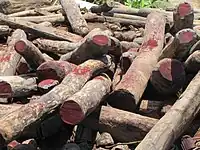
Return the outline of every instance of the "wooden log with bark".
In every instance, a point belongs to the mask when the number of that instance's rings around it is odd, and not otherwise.
[[[47,79],[51,79],[58,80],[60,83],[64,78],[64,77],[72,71],[72,70],[77,66],[73,64],[66,61],[48,61],[43,63],[37,68],[36,73],[39,81],[41,81]]]
[[[151,77],[150,76],[150,81],[154,88],[161,94],[168,95],[172,94],[176,94],[183,86],[185,82],[186,77],[185,70],[183,63],[175,59],[165,58],[163,59],[157,63],[157,65],[153,71]]]
[[[120,43],[122,47],[122,52],[127,52],[129,49],[134,48],[139,48],[140,46],[138,43],[134,42],[121,41]]]
[[[18,53],[23,56],[23,57],[30,66],[31,68],[35,70],[36,69],[43,63],[46,61],[40,50],[30,41],[29,40],[19,39],[20,40],[16,41],[15,46],[14,44],[15,49],[17,52]]]
[[[48,92],[52,89],[57,85],[59,84],[59,81],[58,80],[50,79],[44,79],[46,80],[41,80],[43,81],[39,82],[38,87],[39,91],[43,93],[47,93]]]
[[[72,28],[74,32],[79,34],[82,35],[86,35],[89,31],[89,29],[87,23],[81,13],[80,9],[75,1],[76,0],[59,0],[62,7]]]
[[[26,21],[22,20],[18,20],[14,18],[8,16],[1,13],[0,14],[0,19],[1,23],[9,26],[15,29],[18,28],[19,28],[25,31],[26,32],[34,34],[38,34],[38,36],[45,37],[53,39],[61,40],[65,40],[73,42],[77,42],[82,39],[82,37],[78,35],[73,34],[66,31],[61,30],[51,27],[44,27],[44,26],[33,23]]]
[[[157,122],[158,120],[153,118],[147,117],[137,114],[125,111],[110,107],[104,106],[102,106],[100,110],[100,114],[99,116],[97,112],[92,114],[84,120],[83,120],[82,124],[95,130],[99,130],[101,132],[106,132],[110,133],[115,140],[122,142],[128,142],[138,140],[142,140],[142,139],[150,130]]]
[[[0,25],[0,34],[1,36],[5,36],[6,34],[6,36],[10,34],[11,30],[9,27],[10,26],[4,25]]]
[[[110,92],[111,82],[110,78],[105,74],[98,76],[93,79],[92,80],[87,82],[81,90],[70,97],[63,103],[60,109],[60,112],[61,118],[65,123],[69,124],[74,125],[79,123],[88,116],[91,112],[95,110],[98,105],[99,105],[102,100],[103,102],[103,97]]]
[[[157,12],[152,12],[147,18],[147,23],[145,29],[145,35],[143,43],[139,51],[140,54],[135,58],[130,67],[126,73],[123,77],[121,81],[116,87],[115,89],[108,98],[108,101],[111,106],[121,109],[130,111],[134,111],[136,107],[140,101],[140,99],[147,85],[149,79],[153,70],[157,63],[158,57],[160,56],[164,41],[165,24],[166,22],[165,17],[161,14]],[[123,98],[123,102],[121,101]]]
[[[0,61],[0,75],[4,76],[9,75],[15,75],[16,71],[17,65],[21,58],[21,55],[20,55],[15,51],[14,46],[16,41],[20,39],[26,39],[26,35],[24,31],[20,29],[18,29],[14,31],[11,36],[8,40],[7,43],[8,43],[7,46],[1,46]]]
[[[187,73],[193,73],[193,74],[197,73],[200,69],[200,50],[196,50],[198,51],[193,52],[187,59],[184,64],[185,64],[185,68]]]
[[[114,37],[120,40],[121,41],[127,41],[132,42],[133,40],[136,36],[136,32],[134,31],[127,31],[123,32],[115,31],[114,33]]]

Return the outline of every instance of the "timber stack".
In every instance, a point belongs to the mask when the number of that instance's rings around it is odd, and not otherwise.
[[[69,149],[78,150],[90,150],[94,149],[101,150],[173,150],[178,149],[189,150],[200,149],[200,119],[199,115],[200,105],[200,21],[200,11],[193,9],[190,3],[186,2],[181,3],[172,10],[155,9],[145,8],[138,9],[107,2],[99,5],[73,0],[60,0],[53,2],[46,0],[35,1],[25,0],[21,2],[14,0],[1,0],[0,5],[0,149],[17,150],[65,150]],[[90,6],[83,9],[83,4]]]

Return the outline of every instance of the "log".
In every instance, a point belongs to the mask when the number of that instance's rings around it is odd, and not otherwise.
[[[190,48],[197,42],[198,38],[197,34],[191,29],[187,28],[182,30],[177,33],[174,39],[173,38],[169,41],[169,45],[168,43],[163,50],[161,56],[160,54],[159,60],[163,59],[164,58],[173,58],[177,59],[181,61],[183,61],[188,57]]]
[[[49,92],[49,91],[55,87],[55,86],[59,84],[59,81],[57,80],[51,79],[47,79],[45,80],[41,80],[43,81],[39,82],[38,87],[39,91],[44,94],[45,93]]]
[[[7,98],[20,97],[27,96],[31,94],[35,91],[37,91],[36,77],[24,76],[0,76],[0,97],[3,98]]]
[[[142,37],[138,37],[134,39],[133,42],[135,42],[140,45],[143,43],[144,38]]]
[[[32,103],[29,103],[20,107],[20,110],[16,111],[13,112],[0,119],[1,126],[0,127],[1,138],[0,141],[0,145],[4,145],[7,142],[20,135],[20,134],[24,129],[30,125],[56,109],[63,102],[68,98],[80,90],[89,79],[102,71],[102,72],[109,68],[111,61],[109,56],[105,56],[98,59],[94,60],[91,59],[78,66],[70,73],[64,78],[62,82],[47,93],[41,96],[37,101],[33,101]]]
[[[183,63],[175,59],[165,58],[163,59],[157,63],[157,65],[153,71],[151,77],[150,76],[150,81],[151,83],[158,93],[165,95],[167,95],[176,94],[184,85],[186,79],[186,75],[185,70]]]
[[[127,19],[119,18],[104,16],[99,16],[95,14],[90,13],[86,13],[85,15],[84,13],[84,17],[87,22],[104,22],[115,23],[119,23],[123,25],[132,25],[136,27],[144,27],[145,25],[145,21],[141,20],[135,20]]]
[[[31,68],[35,70],[36,69],[43,63],[45,62],[45,59],[41,52],[32,42],[28,40],[21,39],[17,41],[16,40],[15,46],[14,44],[15,49],[17,52],[18,53],[23,56],[23,57],[30,66]]]
[[[189,52],[190,56],[194,51],[199,50],[200,50],[200,40],[198,40],[191,48]]]
[[[61,118],[65,123],[73,125],[80,123],[83,120],[92,112],[96,109],[101,102],[102,101],[104,100],[103,97],[110,92],[111,82],[110,78],[106,75],[105,74],[96,77],[90,81],[87,82],[80,91],[76,93],[72,96],[67,99],[62,105],[59,112],[61,116]]]
[[[59,0],[60,3],[71,26],[73,31],[78,34],[83,35],[84,35],[88,34],[89,30],[87,23],[81,13],[80,9],[75,1],[76,0]]]
[[[112,82],[112,89],[113,91],[120,82],[122,78],[123,74],[122,70],[120,66],[120,64],[118,64],[115,71]]]
[[[200,50],[196,50],[198,51],[193,52],[187,59],[184,64],[185,64],[185,68],[187,73],[191,73],[196,74],[200,69]]]
[[[10,26],[4,25],[0,25],[0,36],[2,36],[9,35],[11,31],[12,30],[8,27]]]
[[[43,22],[38,24],[40,25],[48,27],[52,27],[53,26],[51,22],[45,21]]]
[[[141,46],[135,42],[133,42],[121,41],[120,43],[122,47],[122,52],[127,52],[129,49],[134,48],[138,48]]]
[[[43,63],[37,68],[36,73],[37,76],[39,81],[41,81],[47,79],[51,79],[58,80],[60,83],[64,78],[64,77],[72,71],[72,70],[77,66],[73,64],[66,61],[48,61]]]
[[[108,53],[108,50],[111,45],[111,41],[110,40],[107,36],[103,35],[95,35],[91,37],[88,37],[85,42],[82,43],[80,47],[79,47],[73,51],[69,53],[65,54],[61,56],[60,60],[67,61],[73,63],[77,65],[82,63],[88,59],[92,59],[103,55]]]
[[[103,3],[103,4],[96,6],[92,6],[90,9],[91,12],[94,13],[108,12],[109,11],[113,8],[112,2],[109,3],[108,1],[106,2]]]
[[[126,31],[122,32],[116,31],[114,33],[114,37],[121,41],[127,41],[132,42],[133,40],[136,36],[136,32],[134,31]]]
[[[174,142],[187,128],[195,117],[199,111],[200,107],[200,100],[199,102],[200,95],[200,91],[199,93],[200,87],[200,71],[199,71],[190,83],[186,89],[175,103],[171,108],[156,124],[148,133],[143,140],[136,148],[136,150],[142,150],[146,149],[151,150],[165,150],[170,148],[170,147]]]
[[[184,29],[188,28],[193,29],[194,13],[192,6],[187,2],[182,2],[184,3],[180,3],[174,11],[173,14],[174,25],[173,28],[173,33],[175,34],[179,31],[183,29]]]
[[[14,49],[14,45],[17,40],[22,39],[26,39],[26,35],[24,31],[20,29],[18,29],[14,31],[11,36],[8,40],[7,43],[8,43],[7,46],[5,46],[1,47],[0,62],[0,74],[1,76],[14,75],[16,72],[17,65],[21,57]]]
[[[163,47],[164,39],[165,25],[166,21],[164,16],[161,14],[157,12],[152,12],[147,18],[147,23],[145,29],[145,35],[143,43],[139,51],[140,54],[135,58],[130,67],[126,73],[123,77],[121,81],[116,87],[115,89],[108,98],[108,102],[111,106],[124,110],[130,111],[134,111],[136,107],[140,101],[140,99],[146,87],[151,74],[153,70],[157,63],[157,60],[160,55],[161,51]],[[123,104],[121,101],[123,98]]]
[[[22,29],[26,32],[33,34],[37,34],[38,36],[45,37],[57,40],[66,40],[72,42],[76,42],[82,39],[82,37],[78,35],[73,34],[66,31],[61,30],[51,27],[45,27],[41,25],[40,25],[30,22],[22,20],[18,20],[14,18],[8,16],[1,13],[0,12],[0,17],[1,23],[9,26],[15,29],[18,28]]]
[[[110,107],[104,106],[101,107],[100,115],[94,114],[93,114],[85,119],[82,123],[84,125],[95,130],[99,130],[101,132],[106,132],[110,133],[115,140],[122,142],[128,142],[137,140],[141,140],[155,124],[156,124],[158,120],[153,118],[147,117],[137,114],[125,111]]]

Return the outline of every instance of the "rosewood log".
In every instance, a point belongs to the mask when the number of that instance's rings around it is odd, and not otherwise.
[[[36,77],[24,76],[0,76],[0,97],[3,98],[21,97],[30,95],[31,94],[35,91],[37,91]]]
[[[172,94],[176,94],[184,85],[186,78],[185,69],[183,63],[175,59],[165,58],[163,59],[157,63],[157,65],[153,71],[151,77],[150,76],[150,81],[154,88],[161,94],[168,95]]]
[[[200,50],[196,50],[198,51],[193,52],[187,59],[184,64],[185,64],[185,66],[186,72],[195,74],[196,73],[200,70]]]
[[[143,140],[136,148],[136,150],[146,150],[144,149],[153,150],[165,150],[170,148],[174,142],[187,128],[193,120],[198,113],[200,108],[200,100],[199,102],[200,96],[200,71],[199,71],[190,83],[184,92],[183,92],[179,98],[171,108],[155,125],[148,133]]]
[[[174,11],[173,14],[174,25],[173,28],[173,33],[175,34],[179,31],[183,29],[184,29],[188,28],[193,29],[194,14],[192,6],[187,2],[182,2],[184,3],[180,3]]]
[[[114,37],[121,41],[127,41],[132,42],[136,36],[136,32],[134,31],[126,31],[122,32],[116,31],[114,33]]]
[[[46,80],[42,80],[40,83],[39,81],[38,88],[40,91],[40,92],[45,93],[49,92],[49,91],[55,87],[55,86],[59,84],[59,81],[58,80],[50,79],[44,79]]]
[[[30,66],[33,69],[37,69],[38,66],[45,62],[45,59],[40,50],[31,42],[27,40],[21,39],[19,40],[15,43],[15,49],[19,54],[23,56],[23,57]]]
[[[110,46],[111,46],[111,42],[109,38],[107,36],[103,35],[95,35],[90,38],[86,38],[88,39],[83,43],[82,43],[80,47],[71,52],[61,56],[60,60],[72,62],[71,63],[77,64],[77,65],[82,63],[88,59],[91,59],[102,56],[102,55],[107,54]]]
[[[58,80],[60,83],[64,78],[64,77],[72,71],[72,70],[77,66],[73,64],[66,61],[47,61],[49,62],[45,62],[40,65],[37,69],[36,73],[39,81],[41,81],[47,79],[51,79]]]
[[[86,126],[91,128],[95,130],[99,130],[101,132],[106,132],[110,133],[115,140],[122,142],[127,142],[144,139],[143,138],[157,122],[158,120],[153,118],[147,117],[137,114],[125,111],[110,107],[104,106],[102,106],[100,111],[100,115],[98,116],[97,114],[93,114],[85,119],[82,123]]]
[[[3,46],[1,47],[0,58],[0,75],[2,76],[6,76],[15,75],[16,71],[17,65],[21,58],[21,54],[20,56],[15,50],[14,47],[16,41],[20,39],[26,39],[26,35],[24,31],[20,29],[18,29],[14,31],[11,36],[8,40],[7,43],[8,43],[7,46]]]
[[[81,13],[80,9],[75,1],[76,0],[59,0],[62,7],[72,28],[75,33],[82,35],[86,35],[89,31],[89,29],[87,23]]]
[[[67,99],[62,105],[60,109],[60,112],[61,118],[65,123],[69,124],[74,125],[79,123],[84,119],[92,112],[93,112],[103,99],[104,96],[110,92],[111,82],[110,78],[105,74],[96,77],[93,79],[87,82],[80,91],[76,93],[72,96]]]
[[[121,81],[116,87],[115,89],[108,98],[108,103],[112,106],[121,109],[130,111],[134,111],[136,107],[136,106],[140,101],[141,96],[142,96],[152,72],[157,63],[157,61],[163,47],[164,39],[165,25],[166,21],[164,16],[161,14],[157,12],[152,12],[147,18],[147,23],[145,29],[145,35],[143,43],[139,51],[140,54],[135,58],[130,67],[126,73],[123,77]]]
[[[9,27],[10,26],[4,25],[0,25],[0,34],[1,36],[8,35],[10,34],[11,30]]]
[[[121,80],[123,75],[124,75],[120,66],[120,64],[118,64],[115,71],[112,82],[112,90],[114,90],[118,84],[119,84]]]
[[[121,41],[120,43],[122,47],[122,52],[127,52],[129,49],[134,48],[139,48],[140,46],[138,43],[134,42]]]

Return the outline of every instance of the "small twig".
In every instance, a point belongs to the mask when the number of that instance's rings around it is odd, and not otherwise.
[[[112,148],[119,145],[127,145],[138,144],[142,141],[133,141],[131,142],[121,143],[117,143],[109,146],[105,146],[106,149]]]

